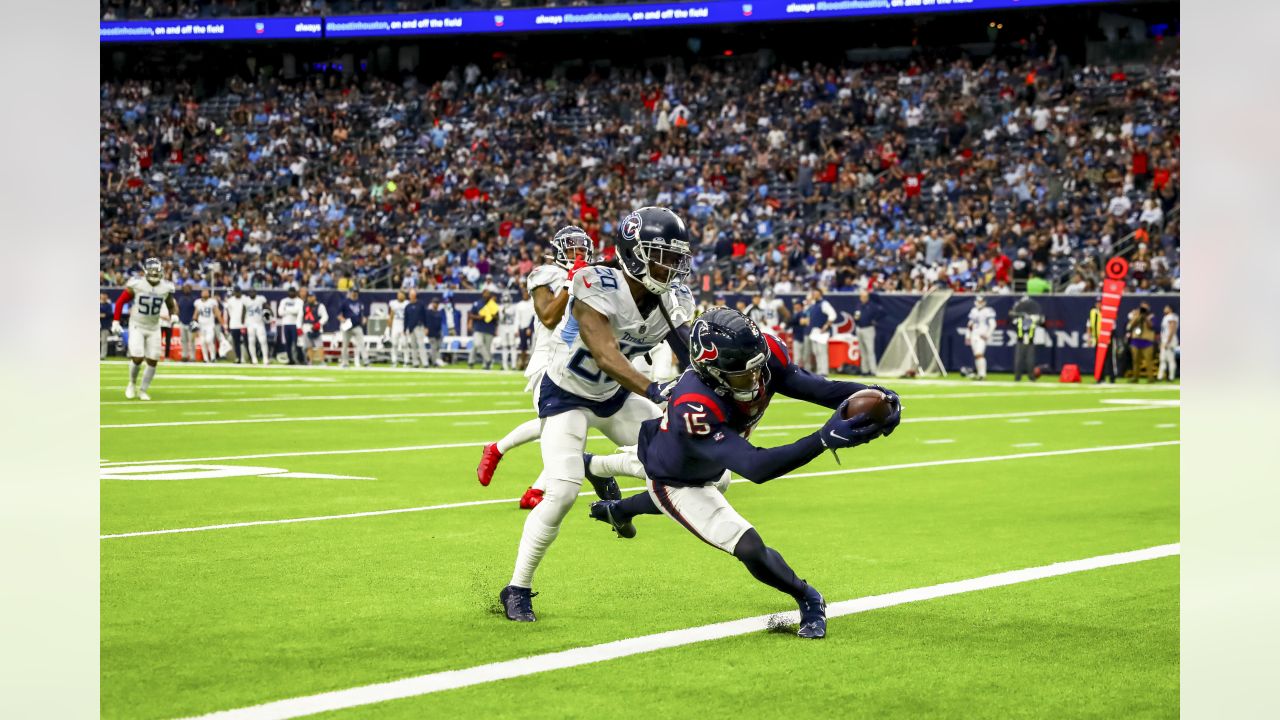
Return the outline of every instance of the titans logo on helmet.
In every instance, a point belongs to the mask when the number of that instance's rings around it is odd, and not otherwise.
[[[638,213],[632,212],[622,221],[621,228],[621,234],[625,239],[633,241],[638,239],[642,221]]]

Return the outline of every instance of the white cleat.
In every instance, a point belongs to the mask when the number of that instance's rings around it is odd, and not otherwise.
[[[148,401],[152,398],[144,391],[138,391],[138,398],[144,401]]]
[[[135,398],[135,385],[131,383],[126,386],[125,392],[125,398],[131,400]]]

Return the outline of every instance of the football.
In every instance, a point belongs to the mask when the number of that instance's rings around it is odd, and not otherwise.
[[[862,413],[869,413],[871,418],[877,422],[882,422],[892,414],[892,407],[885,394],[879,390],[868,388],[859,391],[850,396],[843,415],[846,420]]]

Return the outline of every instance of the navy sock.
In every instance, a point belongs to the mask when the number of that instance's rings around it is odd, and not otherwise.
[[[804,596],[807,585],[803,580],[799,579],[778,552],[764,545],[757,531],[753,528],[747,531],[738,542],[734,549],[733,553],[756,579],[800,601]]]
[[[648,492],[643,492],[624,499],[615,504],[615,508],[628,519],[634,516],[648,514],[656,515],[661,513],[657,506]]]

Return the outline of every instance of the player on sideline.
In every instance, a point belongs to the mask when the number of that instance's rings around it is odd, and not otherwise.
[[[391,368],[397,367],[400,354],[405,356],[404,366],[408,368],[413,359],[409,347],[409,341],[405,331],[405,311],[408,305],[404,291],[398,291],[394,300],[388,301],[388,309],[390,325],[390,339],[391,347],[390,352]]]
[[[195,302],[195,315],[200,334],[202,347],[202,360],[206,363],[216,363],[219,355],[217,329],[222,322],[222,316],[217,299],[211,297],[209,289],[202,289],[200,299]]]
[[[574,274],[596,258],[594,242],[584,230],[575,226],[567,226],[557,231],[551,242],[553,253],[549,262],[531,270],[526,280],[538,321],[534,326],[534,348],[524,373],[529,380],[524,391],[533,393],[534,409],[538,409],[539,389],[551,355],[555,331],[564,321],[569,300],[570,283]],[[478,481],[485,486],[489,485],[502,457],[512,449],[537,439],[542,433],[543,419],[535,418],[516,427],[500,440],[485,446],[477,470]],[[544,498],[545,472],[525,492],[520,501],[519,508],[531,510]]]
[[[156,372],[157,364],[161,356],[161,334],[159,325],[162,308],[167,307],[171,317],[178,317],[177,303],[174,298],[175,286],[163,278],[163,267],[160,261],[153,257],[143,262],[144,276],[130,278],[114,306],[112,329],[117,335],[123,331],[120,321],[124,304],[132,301],[129,323],[128,354],[132,361],[130,368],[130,379],[125,391],[125,398],[132,399],[151,400],[147,392]],[[138,384],[138,374],[145,359],[147,366],[142,372],[142,381]]]
[[[538,391],[539,417],[544,419],[541,446],[546,485],[543,499],[529,514],[524,525],[512,579],[499,595],[508,620],[534,622],[531,588],[535,572],[575,499],[585,475],[584,452],[588,428],[597,428],[619,447],[636,444],[641,422],[659,416],[669,384],[650,382],[630,362],[666,340],[684,362],[688,356],[688,323],[695,307],[689,289],[675,282],[686,274],[691,253],[687,225],[667,208],[643,207],[625,217],[619,225],[616,264],[587,266],[575,272],[571,287],[571,300],[562,329],[553,341],[551,357]]]
[[[996,328],[996,315],[994,309],[987,305],[983,296],[979,295],[974,299],[974,304],[968,315],[968,334],[965,342],[971,347],[975,361],[975,380],[985,380],[987,376],[987,364],[985,356],[985,350],[987,345],[992,338]]]
[[[248,291],[248,296],[242,303],[242,321],[246,334],[246,343],[251,364],[270,364],[270,345],[267,340],[266,320],[267,300],[265,296],[258,295],[255,289],[251,287]],[[255,351],[255,343],[261,354],[261,363]]]
[[[844,403],[851,394],[870,386],[818,377],[792,363],[780,341],[759,331],[758,326],[741,312],[720,306],[700,316],[692,327],[689,350],[693,372],[684,374],[673,388],[665,416],[642,423],[637,451],[647,477],[647,491],[621,501],[605,500],[591,504],[590,517],[610,524],[620,537],[633,538],[636,532],[630,518],[640,514],[667,514],[702,541],[739,559],[756,579],[791,596],[798,602],[801,615],[800,638],[823,638],[826,630],[825,602],[820,592],[796,575],[777,551],[765,545],[755,528],[730,505],[719,488],[729,469],[754,483],[766,483],[808,463],[826,450],[853,447],[891,433],[899,422],[901,409],[896,394],[878,387],[890,397],[895,412],[881,424],[864,415],[843,419]],[[767,449],[753,446],[745,439],[759,422],[775,392],[837,410],[819,430],[791,444]]]

